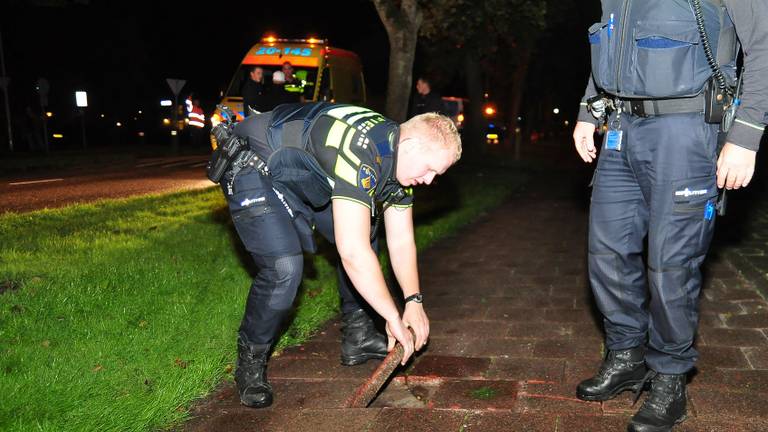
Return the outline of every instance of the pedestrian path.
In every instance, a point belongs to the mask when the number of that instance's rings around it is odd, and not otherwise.
[[[602,331],[586,278],[587,195],[570,193],[579,186],[554,179],[537,181],[504,205],[419,256],[425,305],[431,322],[431,340],[426,350],[404,370],[400,371],[368,409],[344,410],[344,402],[376,367],[375,361],[354,368],[339,366],[340,328],[336,320],[304,346],[292,348],[270,361],[268,375],[275,389],[275,403],[270,409],[256,410],[240,406],[233,383],[227,383],[192,412],[194,418],[183,427],[185,431],[442,431],[621,431],[641,402],[633,407],[629,392],[605,403],[580,401],[574,396],[577,383],[595,372],[602,358]],[[723,254],[716,251],[706,265],[698,348],[702,357],[689,385],[689,419],[675,431],[768,431],[768,304]]]

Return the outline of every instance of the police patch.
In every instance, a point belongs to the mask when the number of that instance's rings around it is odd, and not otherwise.
[[[376,173],[374,169],[368,165],[362,164],[359,169],[358,174],[358,186],[366,192],[369,192],[376,188],[377,182]]]

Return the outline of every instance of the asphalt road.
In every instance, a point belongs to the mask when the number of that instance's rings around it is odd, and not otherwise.
[[[66,206],[75,203],[90,202],[103,199],[128,197],[138,195],[208,187],[213,185],[205,176],[205,166],[209,156],[197,155],[189,156],[140,159],[127,165],[105,168],[85,168],[46,173],[39,173],[34,176],[12,177],[0,178],[0,214],[10,211],[15,212],[23,212],[45,208],[54,208]]]

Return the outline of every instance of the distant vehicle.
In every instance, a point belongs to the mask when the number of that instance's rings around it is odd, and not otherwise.
[[[247,52],[235,73],[220,103],[229,107],[235,112],[238,121],[243,120],[245,114],[243,105],[242,88],[252,67],[259,66],[264,69],[266,84],[271,82],[273,72],[278,71],[285,62],[291,62],[298,83],[290,86],[286,85],[286,90],[301,93],[303,101],[309,102],[324,101],[365,105],[366,101],[366,88],[360,58],[354,52],[329,46],[328,40],[315,38],[301,39],[279,39],[272,36],[264,38]],[[218,108],[211,117],[212,126],[216,125],[223,119]],[[211,136],[213,148],[217,147],[215,141]]]
[[[465,118],[464,113],[465,106],[468,104],[469,100],[465,98],[448,96],[444,96],[442,99],[444,104],[446,115],[453,120],[458,130],[461,131],[463,128]]]

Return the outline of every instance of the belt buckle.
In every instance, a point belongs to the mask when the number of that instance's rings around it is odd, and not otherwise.
[[[647,115],[644,108],[644,102],[641,100],[631,100],[630,103],[631,114],[641,117],[647,117]]]

